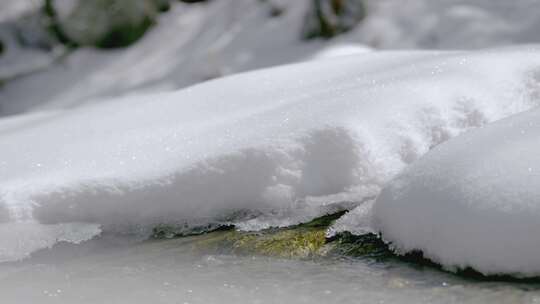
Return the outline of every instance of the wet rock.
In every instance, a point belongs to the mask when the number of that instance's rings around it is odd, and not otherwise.
[[[302,30],[302,38],[306,39],[323,38],[328,39],[351,30],[361,21],[366,17],[366,7],[363,0],[312,0],[309,10],[305,17],[304,24]]]
[[[94,46],[102,48],[114,48],[127,46],[138,40],[155,23],[158,12],[167,9],[168,1],[154,0],[71,0],[68,6],[64,0],[61,6],[56,5],[52,0],[46,0],[44,11],[50,19],[50,30],[64,43],[70,43],[74,45]]]
[[[386,257],[392,255],[386,245],[375,235],[354,236],[348,233],[343,233],[331,238],[326,238],[327,228],[338,218],[343,215],[345,211],[317,218],[310,222],[285,228],[273,228],[255,232],[247,232],[237,231],[233,229],[216,231],[198,236],[193,238],[193,248],[196,252],[219,254],[229,254],[258,255],[285,258],[301,258],[299,259],[322,257]]]
[[[273,18],[279,17],[283,15],[285,12],[285,8],[279,5],[272,3],[270,5],[269,12],[269,16]]]
[[[155,0],[155,2],[157,6],[157,10],[160,12],[165,12],[169,11],[171,7],[170,0]]]
[[[286,258],[306,258],[321,255],[325,242],[325,233],[324,229],[288,228],[283,229],[275,229],[258,232],[240,232],[235,230],[215,232],[207,235],[194,243],[194,250],[201,252],[211,252],[225,254],[242,254],[259,255]]]
[[[327,253],[336,256],[357,257],[386,258],[394,256],[394,255],[390,250],[387,244],[384,243],[379,236],[374,234],[354,235],[348,232],[344,232],[338,234],[327,241],[332,246]]]

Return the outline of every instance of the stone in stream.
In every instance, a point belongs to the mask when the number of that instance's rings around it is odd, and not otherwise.
[[[387,246],[376,235],[372,234],[357,236],[347,233],[339,234],[331,238],[326,237],[327,228],[338,218],[342,216],[346,211],[336,213],[323,216],[306,223],[284,228],[272,228],[256,232],[235,231],[233,226],[222,226],[210,232],[202,233],[196,236],[186,236],[191,239],[191,244],[194,251],[202,253],[221,254],[239,254],[258,255],[285,258],[310,258],[330,256],[365,257],[379,257],[392,256]],[[158,226],[154,230],[153,237],[159,239],[177,237],[182,237],[181,233],[176,235],[172,226]]]
[[[366,7],[363,0],[312,0],[311,4],[305,17],[301,35],[303,39],[323,38],[328,39],[351,30],[366,17]]]
[[[59,41],[67,45],[94,46],[100,48],[114,48],[127,46],[140,39],[149,28],[156,22],[156,18],[159,12],[166,11],[170,8],[168,0],[69,0],[67,5],[57,5],[56,1],[46,0],[43,11],[49,19],[49,29]]]

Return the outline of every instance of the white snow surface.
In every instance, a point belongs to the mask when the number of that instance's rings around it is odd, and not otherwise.
[[[282,215],[303,209],[316,210],[310,216],[321,214],[341,203],[360,202],[373,199],[383,184],[437,144],[468,130],[538,105],[540,56],[536,45],[517,48],[466,52],[376,52],[303,63],[232,76],[194,86],[177,92],[116,99],[70,109],[23,115],[0,121],[0,218],[5,224],[0,229],[9,229],[9,224],[59,225],[69,223],[101,224],[101,230],[121,232],[143,230],[158,223],[186,223],[190,225],[203,225],[243,210],[262,214],[260,223],[252,219],[244,223],[247,230],[268,227],[265,217],[277,214],[286,220],[281,224],[286,225],[295,220]],[[0,252],[9,252],[10,243],[0,239]],[[83,229],[81,239],[87,238],[90,229]],[[2,256],[3,260],[20,257],[20,253],[16,256]],[[56,241],[50,242],[39,247],[51,246]],[[21,237],[24,241],[32,242],[32,238]],[[270,224],[279,227],[279,221]]]
[[[540,182],[540,110],[533,110],[489,125],[467,133],[439,146],[414,163],[384,188],[373,209],[373,224],[400,253],[419,249],[429,258],[451,269],[471,267],[485,274],[510,274],[518,276],[540,276],[540,194],[538,186]]]

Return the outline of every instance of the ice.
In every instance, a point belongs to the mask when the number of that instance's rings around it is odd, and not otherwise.
[[[540,272],[540,251],[538,235],[540,228],[540,192],[538,186],[540,182],[539,168],[540,158],[540,110],[532,111],[517,115],[464,134],[434,149],[412,165],[385,187],[374,206],[374,225],[399,252],[421,250],[425,256],[451,269],[460,269],[471,267],[485,274],[509,274],[517,276],[538,276]]]
[[[533,288],[505,283],[481,282],[466,280],[431,269],[420,269],[397,263],[390,263],[386,266],[367,261],[356,262],[333,260],[324,262],[276,259],[264,257],[218,255],[196,255],[188,253],[189,243],[184,239],[148,242],[137,244],[98,244],[94,241],[76,246],[61,245],[50,251],[41,252],[32,259],[18,263],[0,263],[0,291],[3,303],[29,304],[36,303],[75,303],[79,304],[104,303],[130,304],[147,303],[189,303],[196,304],[241,303],[410,303],[472,303],[476,304],[509,303],[533,303],[539,299],[540,293]]]
[[[101,232],[99,225],[94,224],[76,223],[65,223],[53,225],[45,225],[29,221],[22,222],[0,223],[0,235],[2,242],[0,249],[0,263],[27,258],[29,254],[40,249],[49,248],[60,242],[67,242],[77,244],[91,239]]]
[[[384,183],[434,146],[464,131],[536,106],[538,90],[536,73],[540,64],[540,56],[535,46],[517,48],[466,52],[376,52],[291,65],[232,76],[194,86],[177,92],[121,98],[71,109],[14,117],[0,125],[0,204],[7,214],[7,222],[35,221],[45,226],[77,222],[100,225],[105,232],[146,231],[158,223],[174,223],[187,226],[229,219],[242,210],[269,215],[278,211],[316,208],[317,212],[306,213],[312,217],[334,207],[316,198],[342,194],[346,201],[359,203],[373,197]],[[248,229],[267,227],[269,223],[250,223]],[[291,224],[290,218],[284,217],[285,223]]]

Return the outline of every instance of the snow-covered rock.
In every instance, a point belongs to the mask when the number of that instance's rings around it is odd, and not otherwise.
[[[510,274],[518,276],[540,276],[540,110],[533,110],[467,133],[439,146],[414,163],[388,185],[384,189],[377,200],[373,211],[375,227],[382,232],[383,237],[401,253],[420,249],[425,256],[451,269],[471,267],[485,274]]]
[[[540,54],[535,46],[476,52],[377,52],[304,63],[237,75],[205,83],[172,93],[122,98],[66,110],[30,114],[0,120],[0,200],[4,223],[0,229],[9,229],[11,223],[34,223],[38,225],[58,225],[75,222],[100,225],[104,231],[139,231],[159,223],[202,224],[222,219],[245,210],[268,217],[276,214],[291,224],[287,214],[296,214],[294,210],[319,210],[308,214],[313,217],[331,207],[327,203],[358,202],[372,199],[384,183],[434,146],[465,131],[538,105],[539,86],[536,72],[540,66]],[[267,226],[252,219],[247,226],[254,229]],[[0,240],[0,248],[11,245]]]
[[[58,25],[69,39],[77,44],[95,46],[107,48],[114,47],[123,47],[129,45],[140,38],[154,22],[159,9],[158,1],[153,0],[57,0],[52,2],[50,10],[56,10],[52,14],[57,15],[57,19]]]

